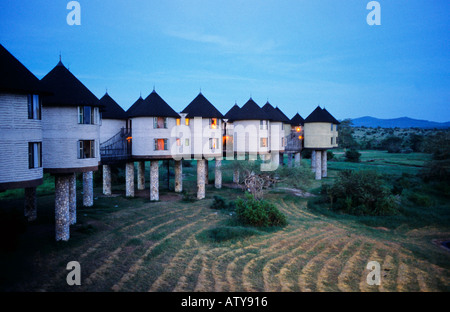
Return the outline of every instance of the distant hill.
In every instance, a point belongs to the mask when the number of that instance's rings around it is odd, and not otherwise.
[[[450,128],[450,122],[443,123],[430,121],[426,120],[422,120],[405,117],[390,119],[381,119],[368,116],[352,119],[353,125],[355,127],[360,127],[362,126],[374,128],[378,127],[385,128],[396,128],[394,127],[403,128]]]

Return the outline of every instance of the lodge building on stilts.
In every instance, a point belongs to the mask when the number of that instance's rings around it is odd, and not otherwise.
[[[76,174],[83,174],[83,206],[90,207],[94,203],[93,172],[102,169],[103,195],[112,196],[111,185],[112,166],[125,166],[125,193],[127,197],[135,197],[135,189],[144,190],[146,185],[145,164],[149,162],[150,201],[159,201],[159,167],[161,162],[173,161],[175,176],[175,192],[183,192],[183,160],[195,160],[197,167],[197,199],[205,198],[209,164],[214,165],[214,188],[222,188],[222,159],[252,160],[261,159],[267,170],[274,170],[287,159],[287,166],[300,166],[302,149],[312,149],[311,165],[317,180],[327,176],[327,150],[338,147],[337,120],[324,108],[317,107],[305,120],[298,113],[290,120],[278,106],[274,106],[268,101],[261,107],[251,98],[241,107],[236,103],[224,116],[201,92],[182,110],[177,112],[154,90],[145,98],[139,97],[126,112],[107,92],[99,99],[60,62],[40,81],[0,44],[0,125],[3,147],[0,159],[0,191],[16,188],[25,188],[25,213],[30,221],[36,219],[36,187],[42,183],[44,172],[55,176],[55,206],[56,240],[69,240],[71,225],[76,223]],[[233,182],[239,182],[239,172],[233,172]]]

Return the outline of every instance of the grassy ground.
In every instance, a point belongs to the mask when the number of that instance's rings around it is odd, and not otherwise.
[[[67,243],[54,241],[54,196],[44,192],[38,197],[38,220],[28,225],[8,251],[2,251],[0,255],[0,290],[52,291],[450,291],[450,252],[439,246],[439,242],[450,239],[448,199],[437,193],[429,193],[434,203],[427,208],[407,205],[400,215],[388,217],[354,217],[309,207],[308,198],[302,198],[280,188],[270,190],[266,195],[287,217],[289,225],[283,228],[263,229],[242,226],[236,223],[229,212],[210,209],[214,194],[230,200],[242,195],[242,191],[232,187],[230,170],[224,170],[224,187],[220,190],[214,189],[213,182],[207,186],[206,199],[192,202],[183,202],[183,196],[166,190],[167,172],[161,168],[161,201],[152,203],[148,201],[148,190],[137,193],[134,199],[125,199],[123,185],[113,186],[114,197],[102,197],[100,187],[95,188],[95,207],[78,209],[78,223],[71,228],[71,239]],[[423,154],[388,155],[378,151],[363,153],[361,165],[329,161],[329,178],[322,181],[314,181],[309,190],[314,194],[323,182],[331,182],[337,171],[353,166],[360,168],[369,167],[399,175],[403,172],[412,173],[417,171],[428,156]],[[66,266],[69,261],[79,261],[82,272],[82,286],[71,287],[66,284]],[[370,286],[365,282],[369,271],[365,267],[369,261],[377,261],[382,265],[381,286]],[[22,212],[24,199],[10,194],[1,200],[2,209]],[[188,193],[196,194],[195,167],[184,166],[184,188]],[[211,161],[209,178],[212,182],[214,168]],[[82,194],[78,193],[78,201],[81,208]]]

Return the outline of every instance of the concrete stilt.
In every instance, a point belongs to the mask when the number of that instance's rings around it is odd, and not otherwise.
[[[126,164],[126,197],[134,197],[134,162],[129,162],[127,163]]]
[[[83,206],[88,207],[92,207],[93,205],[93,173],[94,172],[90,171],[88,172],[84,172],[83,175]]]
[[[36,220],[37,216],[37,204],[36,187],[28,187],[30,188],[25,188],[25,197],[24,214],[28,221],[32,221]]]
[[[182,192],[183,187],[182,182],[182,162],[180,159],[179,161],[175,161],[175,192]]]
[[[287,165],[290,169],[292,166],[292,155],[291,153],[287,153]]]
[[[74,173],[70,175],[69,174],[68,180],[69,178],[69,219],[70,225],[76,224],[77,220],[76,199],[76,174]]]
[[[107,196],[109,196],[112,194],[111,189],[111,169],[109,165],[103,165],[103,194]]]
[[[145,188],[145,162],[143,161],[139,161],[137,164],[137,189],[140,190],[144,190]]]
[[[204,159],[200,159],[198,160],[197,161],[197,199],[201,199],[205,198],[205,186],[206,172],[205,174],[206,166],[206,160]]]
[[[300,166],[301,164],[301,153],[295,153],[295,162],[294,160],[295,166]]]
[[[159,161],[155,160],[151,160],[153,161],[150,161],[150,200],[153,201],[158,201],[159,199]]]
[[[222,187],[222,169],[221,171],[222,164],[222,160],[216,158],[215,161],[215,188],[217,189],[221,189]]]
[[[326,150],[322,152],[322,165],[321,169],[322,171],[321,173],[322,177],[327,177],[327,152]]]
[[[321,167],[322,163],[321,161],[322,151],[318,151],[320,150],[316,151],[315,162],[315,179],[317,180],[321,180],[322,176],[322,172]]]
[[[316,164],[316,152],[314,149],[311,154],[311,168],[313,172],[315,172]]]
[[[280,164],[280,153],[276,151],[272,151],[271,154],[271,158],[272,162],[275,166]]]
[[[69,240],[70,236],[70,226],[69,203],[69,177],[70,176],[66,175],[55,176],[55,235],[56,241],[65,241]]]
[[[240,174],[239,169],[234,169],[233,174],[233,183],[237,183],[238,185],[239,181],[239,178]]]
[[[204,160],[205,164],[205,184],[208,184],[209,182],[209,161],[206,159]]]
[[[284,153],[279,153],[279,164],[280,166],[284,166]]]

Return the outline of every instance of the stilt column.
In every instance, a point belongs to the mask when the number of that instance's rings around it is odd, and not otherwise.
[[[222,168],[221,170],[222,164],[221,159],[217,159],[216,157],[215,164],[215,188],[217,189],[221,189],[222,187]]]
[[[321,166],[322,174],[321,172],[322,177],[327,177],[327,152],[326,150],[322,152],[322,168]]]
[[[69,174],[68,180],[69,178],[69,219],[70,225],[76,224],[77,220],[76,205],[76,174],[74,173],[70,175]]]
[[[136,164],[138,164],[137,169],[137,189],[140,190],[144,190],[145,188],[145,163],[144,161],[140,161]]]
[[[234,169],[233,174],[233,182],[238,184],[239,182],[239,176],[240,174],[239,169]]]
[[[92,207],[93,205],[93,173],[94,172],[90,171],[88,172],[84,172],[83,175],[83,206],[88,207]]]
[[[179,161],[175,161],[175,192],[182,192],[182,162],[180,159]]]
[[[158,201],[159,199],[159,161],[155,160],[151,160],[153,161],[150,161],[150,200],[153,201]]]
[[[109,165],[103,165],[103,194],[107,196],[109,196],[112,194],[111,189],[111,169]]]
[[[209,180],[209,161],[206,159],[204,160],[205,164],[205,184],[208,184]]]
[[[129,162],[127,163],[126,164],[126,197],[134,197],[134,162]]]
[[[55,176],[55,235],[56,241],[68,241],[70,236],[70,226],[69,203],[69,175],[62,175],[60,176]]]
[[[206,166],[206,160],[204,159],[200,159],[198,160],[197,161],[197,199],[201,199],[205,198],[205,186],[206,172],[205,174]]]
[[[313,172],[315,172],[316,164],[316,152],[314,149],[311,154],[311,168]]]
[[[322,176],[321,163],[322,165],[321,161],[322,151],[316,151],[315,156],[315,179],[317,180],[321,180]]]
[[[287,153],[287,165],[289,168],[292,167],[292,155],[291,153]]]
[[[25,188],[25,201],[24,214],[28,221],[34,221],[37,217],[37,202],[36,191],[36,187],[32,187],[28,188]]]
[[[300,166],[301,164],[301,153],[295,153],[295,166]]]

